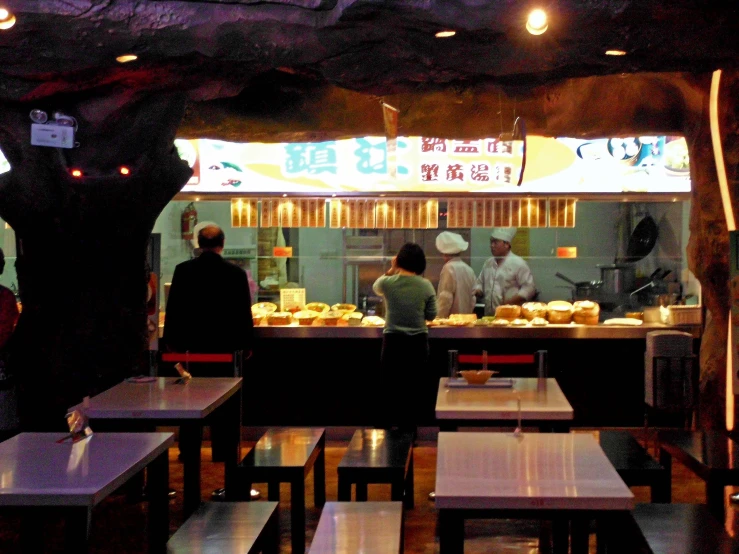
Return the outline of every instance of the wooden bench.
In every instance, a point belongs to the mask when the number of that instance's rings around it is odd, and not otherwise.
[[[171,554],[190,554],[196,552],[211,552],[255,554],[259,552],[266,554],[277,554],[279,550],[279,519],[277,502],[209,502],[201,505],[184,523],[167,542],[167,552]]]
[[[403,501],[405,507],[411,510],[414,506],[414,484],[413,439],[412,433],[408,433],[378,429],[355,430],[348,448],[337,467],[338,479],[338,501],[351,501],[351,485],[356,485],[356,501],[367,501],[367,487],[369,483],[387,483],[391,485],[391,501]]]
[[[633,511],[633,519],[637,528],[635,533],[628,533],[632,540],[627,551],[636,554],[722,554],[739,553],[739,543],[728,534],[722,523],[713,516],[704,504],[663,504],[645,503],[636,505]],[[636,534],[636,544],[632,541]]]
[[[305,552],[305,534],[306,530],[305,509],[305,478],[313,469],[314,491],[314,502],[316,507],[322,507],[326,503],[325,484],[325,428],[270,428],[259,440],[253,449],[248,452],[241,462],[238,469],[237,499],[249,501],[252,483],[268,483],[268,500],[277,502],[280,497],[280,483],[289,483],[291,494],[291,530],[292,552],[296,554]]]
[[[403,529],[403,508],[401,502],[373,502],[327,502],[322,511],[314,537],[309,550],[309,554],[343,554],[364,552],[375,554],[402,554],[404,550]]]
[[[705,431],[660,431],[658,435],[659,445],[659,461],[671,474],[672,458],[676,459],[705,482],[706,496],[706,503],[711,511],[719,520],[723,521],[725,507],[724,487],[739,485],[739,444],[723,432],[707,430]]]
[[[655,460],[629,431],[605,430],[599,432],[599,441],[602,449],[627,486],[649,486],[651,490],[651,502],[670,502],[671,494],[670,472]]]

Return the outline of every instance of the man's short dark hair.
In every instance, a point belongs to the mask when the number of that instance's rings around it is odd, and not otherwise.
[[[215,225],[208,225],[200,230],[198,234],[198,244],[201,249],[207,249],[222,248],[225,243],[225,235],[222,229]]]
[[[396,258],[396,265],[401,268],[407,271],[410,271],[420,276],[426,269],[426,259],[423,249],[418,244],[409,242],[403,245],[399,251]]]

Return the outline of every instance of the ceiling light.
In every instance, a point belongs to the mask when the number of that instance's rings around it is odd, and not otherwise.
[[[0,7],[0,30],[5,30],[9,29],[15,25],[16,21],[16,17],[12,14],[6,9]]]
[[[119,169],[119,173],[124,176],[128,176],[130,174],[130,170],[129,168],[125,166],[121,166]]]
[[[137,60],[138,56],[134,54],[127,54],[116,57],[116,61],[120,63],[125,63]]]
[[[623,56],[627,54],[627,52],[622,50],[610,49],[605,52],[605,55],[612,56]]]
[[[76,178],[80,178],[83,176],[83,172],[79,169],[71,169],[70,172],[71,175]]]
[[[434,34],[436,38],[446,38],[454,36],[457,32],[453,30],[443,30],[438,32]]]
[[[526,28],[529,33],[535,35],[540,35],[547,31],[548,27],[547,17],[546,12],[540,9],[536,9],[529,13],[526,25]]]

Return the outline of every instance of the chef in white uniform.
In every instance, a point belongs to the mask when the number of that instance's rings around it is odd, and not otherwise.
[[[516,232],[517,228],[494,228],[490,237],[490,245],[492,257],[486,261],[476,281],[474,292],[477,296],[484,297],[485,315],[495,315],[495,308],[500,305],[507,304],[515,304],[520,305],[532,299],[536,295],[536,290],[533,277],[528,265],[522,258],[511,251],[511,243]]]
[[[469,244],[460,234],[444,231],[436,237],[436,248],[443,256],[445,263],[440,274],[437,290],[437,307],[438,311],[437,318],[448,318],[450,314],[469,314],[473,313],[476,299],[473,291],[476,279],[475,274],[471,267],[460,258],[460,254],[468,249]]]

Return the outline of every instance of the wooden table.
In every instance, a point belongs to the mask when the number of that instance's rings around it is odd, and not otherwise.
[[[588,524],[593,518],[602,523],[607,538],[615,535],[611,531],[633,509],[634,496],[613,467],[592,435],[571,433],[523,433],[519,438],[510,432],[440,432],[438,442],[435,496],[436,507],[439,511],[439,540],[441,553],[463,553],[465,519],[488,518],[532,518],[560,522],[570,520],[572,524],[572,554],[588,553]]]
[[[447,386],[449,378],[440,378],[437,395],[436,408],[436,417],[442,430],[454,430],[460,426],[491,426],[516,424],[518,417],[518,398],[521,402],[521,420],[529,425],[537,425],[542,430],[569,431],[569,424],[573,419],[573,409],[554,378],[512,378],[513,386],[506,388],[496,388],[483,385],[456,388]]]
[[[217,421],[217,425],[228,427],[228,443],[223,447],[226,454],[224,476],[227,500],[234,494],[236,469],[240,460],[242,378],[210,377],[194,377],[186,384],[177,384],[178,378],[160,378],[150,382],[133,382],[125,381],[90,399],[85,411],[89,417],[94,431],[100,428],[114,430],[151,430],[157,426],[180,426],[179,444],[184,468],[184,496],[183,500],[185,517],[193,513],[201,501],[200,465],[203,427]]]
[[[725,511],[724,502],[724,486],[739,486],[739,444],[720,431],[695,432],[691,431],[659,431],[659,461],[671,475],[672,457],[677,459],[705,482],[707,504],[710,510],[720,521],[724,520]]]
[[[144,468],[149,471],[149,551],[161,551],[165,548],[169,532],[168,481],[169,474],[168,449],[174,442],[173,433],[96,433],[74,444],[60,433],[22,433],[0,443],[0,506],[22,508],[21,540],[24,552],[43,552],[43,512],[53,509],[60,511],[65,518],[66,549],[70,552],[87,552],[92,508]]]

